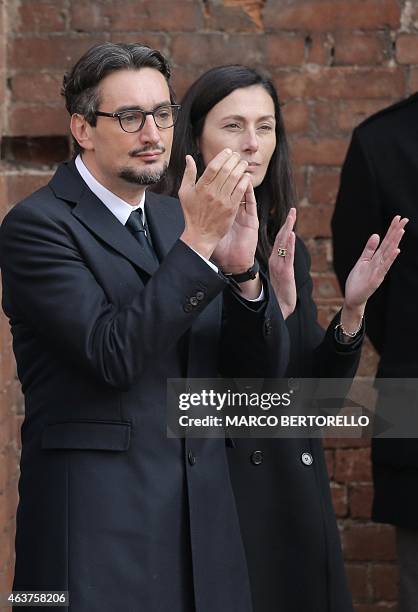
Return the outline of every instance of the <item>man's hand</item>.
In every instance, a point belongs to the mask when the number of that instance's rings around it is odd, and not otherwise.
[[[250,182],[240,204],[235,218],[228,232],[221,240],[218,244],[213,254],[213,258],[225,273],[239,274],[246,271],[254,264],[254,260],[258,239],[258,229],[259,225],[257,213],[257,205],[252,184]]]
[[[186,156],[186,167],[179,193],[179,198],[183,209],[185,220],[185,229],[180,239],[208,260],[215,249],[221,240],[229,231],[235,219],[238,209],[250,182],[250,176],[244,172],[248,165],[246,161],[241,160],[238,153],[234,153],[229,149],[225,149],[218,154],[208,165],[200,179],[196,182],[197,172],[195,162],[191,156]]]

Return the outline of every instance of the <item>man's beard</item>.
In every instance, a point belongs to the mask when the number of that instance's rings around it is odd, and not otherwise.
[[[143,185],[151,185],[157,183],[167,174],[168,166],[168,162],[165,161],[162,170],[136,170],[132,168],[127,167],[123,168],[119,171],[119,177],[127,182],[132,184]]]

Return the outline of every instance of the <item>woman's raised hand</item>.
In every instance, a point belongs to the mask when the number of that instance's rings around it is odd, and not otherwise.
[[[273,288],[284,318],[285,319],[294,311],[297,298],[294,271],[295,234],[293,230],[296,220],[296,208],[291,208],[283,225],[280,229],[276,236],[272,251],[268,262],[270,279]]]
[[[364,309],[368,299],[376,290],[380,286],[391,266],[400,252],[399,245],[401,239],[404,233],[404,228],[408,222],[408,218],[402,218],[398,215],[393,218],[389,228],[379,247],[380,238],[378,234],[373,234],[369,239],[360,257],[348,276],[345,287],[345,306],[351,309]]]

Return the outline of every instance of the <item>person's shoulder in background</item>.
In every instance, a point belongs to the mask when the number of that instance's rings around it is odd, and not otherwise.
[[[418,136],[418,91],[410,96],[380,110],[367,118],[356,127],[353,132],[353,137],[359,138],[364,146],[371,146],[375,149],[385,145],[387,146],[388,140],[397,140],[402,139],[406,136]]]

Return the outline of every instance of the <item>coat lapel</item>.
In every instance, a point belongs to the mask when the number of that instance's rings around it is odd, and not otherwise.
[[[99,239],[105,242],[135,265],[152,275],[158,267],[157,263],[145,252],[140,248],[136,240],[97,197],[90,190],[80,176],[73,161],[60,166],[49,184],[57,197],[75,203],[72,214]],[[161,260],[174,244],[181,232],[184,225],[178,201],[151,193],[146,195],[146,215],[154,247]]]
[[[178,200],[170,197],[157,195],[151,192],[146,192],[145,209],[147,222],[152,238],[153,245],[160,259],[164,258],[170,250],[183,231],[184,227],[184,219],[180,204]]]

